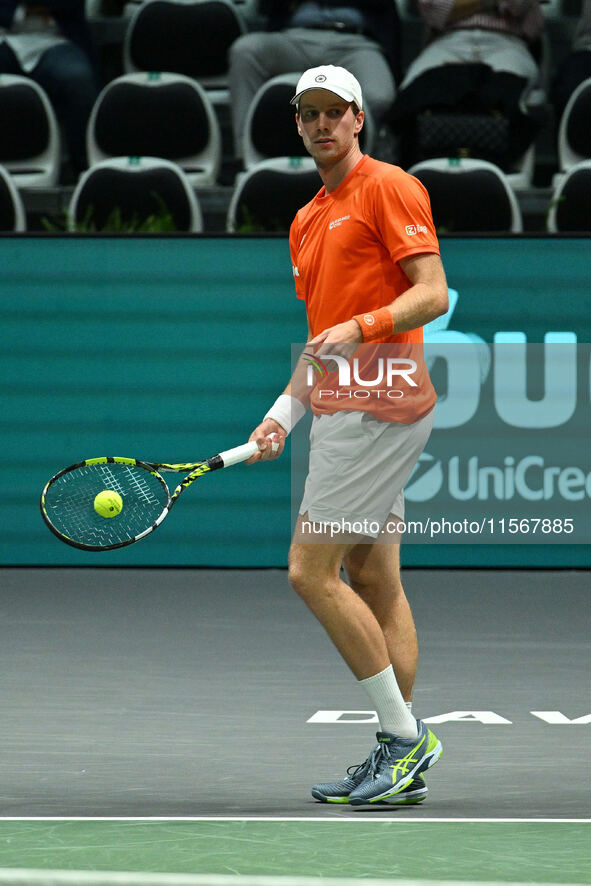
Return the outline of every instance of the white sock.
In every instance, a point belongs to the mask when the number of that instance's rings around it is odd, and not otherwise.
[[[393,733],[403,738],[416,738],[418,733],[416,722],[401,694],[391,665],[381,672],[371,677],[358,681],[370,697],[377,711],[381,731]]]

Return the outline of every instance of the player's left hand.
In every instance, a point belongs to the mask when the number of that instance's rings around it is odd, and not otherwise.
[[[363,341],[362,332],[360,327],[356,320],[352,319],[328,328],[324,330],[308,342],[309,345],[321,344],[344,343],[359,343]]]
[[[362,333],[359,324],[354,320],[347,321],[324,330],[307,343],[307,348],[312,347],[317,357],[324,357],[330,355],[338,355],[347,360],[352,359],[359,345],[362,341]]]

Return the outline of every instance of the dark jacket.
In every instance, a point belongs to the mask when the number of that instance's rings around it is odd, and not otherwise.
[[[367,36],[379,43],[392,70],[396,81],[400,81],[401,71],[401,28],[395,0],[326,0],[320,0],[319,5],[326,9],[337,7],[349,7],[360,11],[365,19]],[[267,19],[269,30],[282,30],[290,26],[290,16],[301,3],[296,0],[259,0],[259,10]]]

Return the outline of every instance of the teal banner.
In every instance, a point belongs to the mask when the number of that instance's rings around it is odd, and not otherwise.
[[[283,238],[179,237],[38,237],[0,238],[0,290],[2,406],[0,416],[2,443],[0,562],[5,565],[129,565],[261,567],[284,567],[291,533],[289,455],[276,462],[248,467],[242,464],[199,479],[184,495],[161,527],[142,542],[111,553],[82,553],[58,541],[41,522],[39,495],[49,477],[70,463],[109,454],[163,462],[191,462],[244,442],[289,379],[292,343],[305,339],[306,319],[303,305],[295,298],[287,239]],[[591,341],[591,312],[587,309],[591,268],[589,241],[583,238],[506,238],[443,239],[442,254],[453,298],[450,314],[427,332],[434,341],[467,339],[479,345],[499,341]],[[496,545],[411,544],[403,550],[403,563],[412,566],[590,567],[588,545]]]

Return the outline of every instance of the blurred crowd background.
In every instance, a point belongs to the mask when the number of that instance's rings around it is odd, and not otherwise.
[[[296,210],[319,190],[319,178],[298,137],[289,100],[302,70],[325,63],[348,67],[362,84],[366,116],[361,147],[374,157],[404,166],[428,186],[438,232],[588,232],[591,226],[591,0],[385,0],[305,2],[273,0],[45,0],[44,4],[0,0],[0,227],[1,231],[217,232],[285,232]]]

